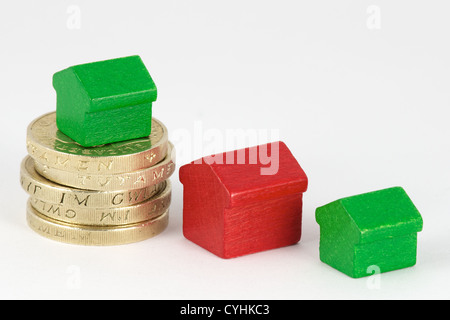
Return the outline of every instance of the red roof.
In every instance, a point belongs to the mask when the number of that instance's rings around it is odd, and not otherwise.
[[[188,166],[195,171],[195,165],[207,165],[216,176],[223,186],[229,196],[229,206],[247,204],[251,202],[279,197],[296,193],[302,193],[306,191],[308,182],[307,177],[297,161],[288,148],[282,141],[271,143],[214,155],[202,158],[192,162]],[[183,178],[183,166],[180,170],[180,179]]]

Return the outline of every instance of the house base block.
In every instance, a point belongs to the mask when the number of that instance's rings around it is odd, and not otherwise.
[[[343,256],[347,256],[347,258],[341,257],[331,254],[326,254],[326,248],[321,248],[321,261],[353,278],[358,278],[414,266],[416,264],[417,246],[417,233],[408,235],[400,236],[362,244],[358,244],[354,246],[348,246],[345,251],[340,253]],[[353,261],[348,261],[350,256]]]

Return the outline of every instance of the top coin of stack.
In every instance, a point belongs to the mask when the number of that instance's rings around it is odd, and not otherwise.
[[[46,114],[32,121],[28,127],[26,144],[28,153],[21,165],[21,184],[30,197],[27,207],[27,220],[30,227],[41,235],[56,240],[68,243],[90,245],[116,245],[144,240],[162,232],[167,227],[171,192],[170,178],[175,168],[175,151],[172,144],[168,141],[168,132],[163,123],[154,118],[147,119],[151,124],[151,134],[146,136],[88,147],[82,145],[61,131],[57,125],[58,107],[57,111]]]

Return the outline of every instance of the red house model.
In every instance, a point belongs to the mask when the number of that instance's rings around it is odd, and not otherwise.
[[[248,254],[295,244],[301,239],[302,206],[302,197],[307,188],[308,180],[304,172],[285,144],[281,142],[272,143],[210,156],[199,159],[181,167],[179,173],[180,180],[183,185],[183,233],[186,238],[222,258],[231,258]]]

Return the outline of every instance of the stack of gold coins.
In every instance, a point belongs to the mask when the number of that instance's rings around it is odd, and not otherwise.
[[[164,231],[168,224],[171,190],[170,177],[175,170],[174,148],[168,139],[168,131],[162,123],[153,117],[151,134],[147,137],[93,147],[83,147],[58,130],[56,123],[56,113],[52,112],[44,115],[31,122],[27,130],[27,155],[21,165],[21,185],[30,196],[27,205],[27,222],[32,229],[41,235],[51,239],[67,243],[87,245],[115,245],[141,241],[152,237]]]

